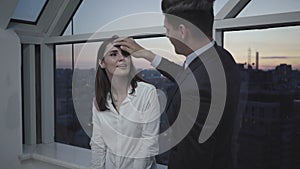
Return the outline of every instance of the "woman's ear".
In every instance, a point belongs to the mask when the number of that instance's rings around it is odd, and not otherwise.
[[[100,59],[102,60],[98,60],[100,61],[98,62],[100,66],[102,69],[105,68],[106,68],[106,66],[104,62],[104,59]]]

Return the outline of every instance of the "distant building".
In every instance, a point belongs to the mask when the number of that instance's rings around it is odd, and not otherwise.
[[[294,120],[297,125],[296,126],[296,131],[294,135],[294,142],[293,142],[295,146],[294,149],[295,150],[293,156],[293,164],[294,168],[292,169],[299,169],[300,167],[300,159],[299,161],[300,153],[300,121],[300,100],[294,100],[293,108],[293,112],[295,117]]]
[[[278,65],[280,66],[276,66],[275,71],[275,76],[279,79],[277,80],[281,83],[285,83],[289,82],[290,78],[290,77],[292,74],[292,67],[291,65],[283,64]]]
[[[242,123],[242,127],[239,134],[238,143],[239,147],[237,157],[237,169],[259,169],[278,168],[280,161],[280,134],[279,103],[272,103],[252,102],[248,101],[243,116]]]
[[[237,169],[275,169],[273,168],[282,169],[294,169],[296,164],[293,162],[295,158],[294,154],[299,154],[299,141],[299,132],[297,133],[297,126],[300,120],[295,115],[293,107],[293,93],[286,93],[270,92],[263,94],[259,93],[250,93],[246,102],[243,112],[242,121],[242,125],[239,134],[237,144]]]

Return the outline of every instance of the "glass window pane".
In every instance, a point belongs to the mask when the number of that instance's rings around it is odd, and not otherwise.
[[[294,35],[300,35],[300,26],[293,27],[285,27],[268,29],[258,30],[248,30],[244,31],[224,32],[224,44],[225,48],[229,50],[233,55],[238,63],[248,63],[249,47],[251,50],[251,65],[254,64],[254,66],[256,61],[255,54],[256,56],[256,51],[259,52],[259,68],[264,70],[273,69],[282,63],[284,63],[292,65],[293,69],[300,69],[300,42],[299,38]]]
[[[78,10],[74,16],[74,34],[91,33],[98,31],[108,31],[129,29],[136,28],[148,27],[153,26],[163,26],[163,16],[161,12],[161,0],[154,0],[150,1],[146,0],[131,0],[129,6],[127,1],[119,0],[106,1],[106,2],[94,0],[84,0],[80,6]],[[227,0],[217,0],[214,5],[215,9],[214,11],[215,15],[219,12],[222,7],[229,1]],[[63,35],[70,35],[70,31],[66,31]],[[71,22],[68,27],[71,27]]]
[[[33,0],[19,0],[19,2],[15,10],[12,18],[15,19],[27,21],[32,22],[36,22],[36,21],[42,10],[47,1],[48,0],[37,0],[39,1]]]
[[[96,63],[97,51],[100,46],[103,43],[101,42],[94,42],[90,43],[80,43],[74,44],[75,63],[75,69],[95,69],[96,67]]]
[[[102,43],[103,42],[94,42],[92,43],[82,43],[74,44],[74,58],[75,62],[72,83],[72,91],[73,95],[72,96],[75,112],[79,123],[81,127],[80,131],[80,135],[75,139],[79,141],[84,145],[88,145],[89,143],[92,132],[92,105],[95,91],[94,88],[96,72],[96,64],[97,50]],[[88,139],[85,137],[80,136],[84,135],[88,136]]]
[[[175,62],[175,63],[182,64],[185,58],[184,56],[175,54],[175,51],[172,44],[170,42],[166,37],[161,37],[157,38],[147,38],[135,40],[139,43],[144,47],[152,50],[156,53],[171,60]],[[75,69],[90,69],[95,68],[96,64],[96,60],[97,52],[98,49],[101,44],[101,42],[96,42],[94,43],[76,44],[74,45],[75,61]],[[147,61],[143,59],[137,59],[133,58],[133,61],[137,69],[149,68],[153,68],[148,61]]]
[[[184,63],[183,62],[185,59],[185,57],[181,55],[176,54],[173,46],[170,42],[168,38],[164,37],[159,37],[161,38],[152,38],[138,39],[137,42],[141,44],[144,47],[151,50],[155,53],[172,61],[180,65]],[[154,68],[147,62],[143,62],[143,60],[135,59],[137,69],[138,68],[145,68],[143,67],[150,68]],[[147,65],[148,63],[148,67]]]
[[[218,12],[223,8],[221,7],[225,7],[223,6],[230,0],[215,0],[214,5],[214,15],[216,16]]]
[[[68,69],[72,69],[72,45],[56,45],[56,68]]]
[[[297,36],[300,32],[300,26],[286,27],[258,30],[252,30],[225,32],[224,37],[224,45],[226,49],[230,51],[239,64],[241,79],[241,92],[239,101],[240,103],[238,111],[234,139],[236,168],[259,168],[262,166],[273,166],[270,168],[287,168],[293,165],[294,158],[293,153],[296,148],[299,144],[293,144],[297,135],[298,139],[299,131],[298,125],[300,119],[297,107],[300,96],[300,48],[299,50],[300,41]],[[258,52],[258,59],[256,59],[256,52]],[[248,62],[249,66],[243,65]]]
[[[72,23],[71,25],[72,21],[72,19],[69,25],[68,25],[63,34],[63,36],[73,35],[72,34]]]
[[[80,124],[73,105],[72,86],[73,72],[72,67],[72,44],[68,45],[56,45],[56,61],[55,84],[55,141],[61,143],[78,146],[85,148],[89,148],[89,138],[85,132]]]
[[[290,0],[284,0],[286,1],[278,0],[251,0],[249,3],[241,12],[237,17],[241,17],[254,16],[271,14],[282,13],[291,12],[300,11],[300,1]]]
[[[91,33],[101,30],[105,27],[107,31],[127,29],[130,28],[147,27],[152,26],[163,25],[163,21],[161,16],[157,15],[162,13],[160,8],[161,0],[132,0],[128,1],[120,0],[101,1],[97,0],[84,0],[80,6],[78,10],[74,16],[74,34]],[[149,14],[156,11],[156,14]]]

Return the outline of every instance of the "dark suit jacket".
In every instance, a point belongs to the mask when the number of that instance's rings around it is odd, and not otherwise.
[[[240,82],[240,76],[235,62],[229,52],[216,45],[197,57],[189,66],[189,69],[182,68],[163,58],[157,69],[163,74],[173,80],[177,83],[177,87],[174,88],[166,106],[166,110],[172,130],[172,134],[173,144],[177,144],[171,151],[168,168],[171,169],[233,169],[232,151],[231,150],[234,121],[238,103]],[[220,113],[221,118],[212,135],[203,143],[199,143],[198,139],[205,122],[210,108],[213,109],[220,105],[212,105],[212,83],[225,84],[225,91],[224,111]],[[224,90],[223,92],[218,87],[214,89],[214,97],[220,95],[224,94]],[[223,76],[227,80],[214,78],[215,74],[220,74],[220,70],[224,71]]]

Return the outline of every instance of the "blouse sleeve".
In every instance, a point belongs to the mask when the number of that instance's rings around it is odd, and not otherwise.
[[[94,169],[104,169],[105,167],[105,166],[106,146],[103,140],[102,136],[102,132],[100,126],[100,121],[98,115],[97,117],[97,113],[101,113],[96,109],[95,104],[96,103],[93,103],[92,114],[93,112],[92,120],[93,124],[93,128],[92,135],[90,143],[92,153],[91,168]]]
[[[158,100],[157,93],[155,88],[154,86],[150,93],[149,91],[149,96],[145,96],[149,99],[147,103],[145,114],[145,122],[143,126],[142,135],[143,140],[144,138],[144,144],[146,147],[146,151],[148,151],[148,156],[154,156],[158,154],[158,137],[160,121],[160,105]]]

